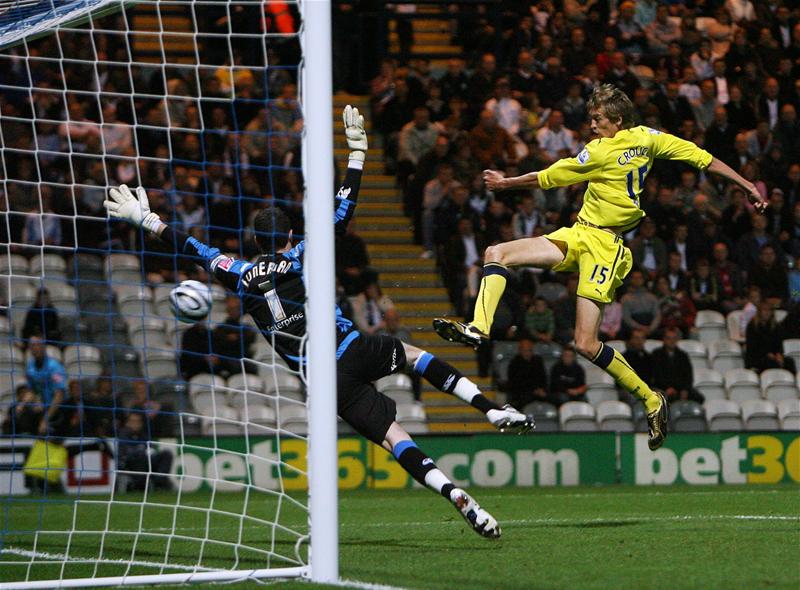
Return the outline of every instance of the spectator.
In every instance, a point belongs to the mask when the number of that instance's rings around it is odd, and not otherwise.
[[[14,436],[35,435],[39,434],[39,428],[43,418],[43,407],[32,388],[26,385],[21,385],[16,388],[14,403],[9,406],[7,415],[2,425],[3,434]]]
[[[616,300],[604,306],[602,317],[599,329],[599,334],[601,341],[605,341],[618,339],[622,332],[622,307],[619,301]]]
[[[605,75],[605,82],[610,83],[620,88],[629,96],[633,96],[636,89],[640,85],[637,78],[631,71],[627,62],[626,55],[622,52],[614,52],[611,57],[611,66]]]
[[[157,490],[161,489],[171,491],[173,487],[168,475],[170,473],[173,459],[172,453],[167,449],[155,450],[151,444],[151,436],[147,429],[144,416],[140,413],[133,411],[127,415],[124,427],[120,429],[118,437],[117,452],[118,469],[132,479],[130,487],[135,490],[145,490],[148,485]]]
[[[735,141],[737,131],[729,121],[727,109],[720,104],[714,110],[714,120],[706,129],[704,148],[713,153],[730,166],[738,167],[736,161],[736,153],[733,146]]]
[[[752,230],[746,234],[740,236],[737,243],[738,247],[738,257],[737,261],[743,269],[749,276],[760,262],[761,254],[763,246],[770,245],[773,249],[773,253],[780,253],[780,246],[776,239],[766,233],[767,220],[765,216],[752,212],[751,217]]]
[[[582,95],[582,88],[579,81],[574,80],[570,82],[567,88],[567,94],[555,107],[563,114],[564,124],[570,130],[577,130],[586,121],[587,117],[586,102]]]
[[[683,121],[693,117],[693,113],[691,105],[688,99],[680,93],[680,83],[675,79],[670,79],[666,85],[666,93],[657,96],[655,102],[658,107],[660,119],[665,128],[672,133],[676,133]]]
[[[664,275],[657,279],[655,284],[661,317],[661,321],[657,334],[664,334],[667,329],[676,328],[680,330],[682,337],[688,338],[693,328],[696,315],[696,307],[687,294],[683,290],[674,291],[670,289],[668,280]]]
[[[398,310],[394,307],[388,307],[383,314],[383,327],[377,333],[382,334],[396,338],[408,344],[413,344],[413,338],[410,331],[402,323],[402,319]],[[403,371],[411,378],[414,396],[417,401],[421,401],[421,379],[419,375],[409,363]]]
[[[777,306],[782,304],[788,296],[788,278],[786,270],[778,260],[775,247],[767,242],[761,247],[758,262],[751,270],[748,275],[750,285],[759,287],[762,297],[765,301]]]
[[[436,177],[425,184],[423,193],[422,230],[422,238],[424,250],[421,256],[423,258],[433,258],[435,246],[434,241],[436,211],[442,203],[452,192],[459,183],[454,179],[453,168],[449,163],[441,163],[438,168]]]
[[[485,105],[485,109],[490,111],[494,114],[499,126],[503,128],[510,136],[518,136],[520,129],[520,123],[522,115],[522,106],[511,94],[511,86],[508,78],[501,78],[497,80],[495,87],[495,96],[487,101]]]
[[[22,244],[39,248],[43,246],[62,246],[62,230],[60,217],[53,212],[49,185],[42,185],[40,194],[41,211],[32,211],[27,216],[21,239]]]
[[[717,242],[713,247],[713,264],[712,271],[716,277],[719,293],[719,300],[721,311],[726,314],[741,307],[744,302],[742,295],[744,287],[741,271],[737,265],[729,259],[729,250],[727,245],[723,242]]]
[[[115,408],[116,404],[113,380],[107,376],[102,376],[97,379],[94,387],[89,390],[83,397],[83,429],[79,436],[110,437],[115,431]],[[77,382],[79,390],[81,385]]]
[[[469,132],[469,146],[479,165],[484,168],[503,168],[507,165],[515,165],[517,157],[515,144],[511,136],[499,125],[493,112],[485,108],[480,115],[480,122]]]
[[[562,350],[561,357],[552,367],[550,373],[550,400],[556,405],[560,405],[569,401],[586,401],[586,395],[587,388],[584,369],[577,362],[576,354],[573,348],[566,346]]]
[[[466,97],[469,105],[474,108],[477,105],[483,105],[490,99],[498,77],[496,58],[492,53],[485,53],[481,58],[478,66],[472,75],[469,80]]]
[[[546,223],[544,217],[536,205],[536,201],[533,195],[529,193],[523,195],[521,203],[517,211],[512,218],[512,224],[514,235],[514,239],[519,239],[529,237],[533,237],[536,229]]]
[[[687,273],[681,268],[682,260],[680,253],[676,251],[671,251],[668,256],[667,269],[665,275],[670,291],[681,290],[685,292],[689,292],[689,278]]]
[[[30,356],[26,369],[26,376],[28,385],[42,402],[44,415],[38,426],[38,434],[47,435],[58,431],[60,426],[59,419],[59,407],[64,400],[67,383],[67,377],[65,368],[57,359],[48,356],[45,343],[41,337],[35,336],[29,339],[28,346]]]
[[[632,1],[624,1],[619,6],[619,15],[618,20],[613,32],[618,41],[619,48],[626,53],[631,54],[635,53],[640,54],[644,53],[647,46],[647,40],[644,29],[635,18],[635,3]]]
[[[249,356],[254,343],[256,335],[254,330],[242,324],[241,320],[242,314],[242,301],[238,296],[228,295],[225,299],[226,318],[213,329],[212,340],[215,345],[214,352],[220,357],[220,367],[229,374],[242,373],[242,359]],[[249,363],[244,363],[245,372],[257,372],[256,368]]]
[[[692,301],[698,310],[719,310],[719,289],[716,276],[711,271],[710,265],[706,259],[702,258],[697,261],[694,273],[690,281],[690,292]]]
[[[352,298],[351,303],[353,310],[354,322],[359,331],[368,334],[374,334],[385,328],[384,314],[387,310],[392,309],[394,305],[390,298],[384,295],[376,280],[368,284],[364,292]]]
[[[376,273],[369,268],[370,262],[365,241],[356,234],[357,219],[350,222],[345,233],[336,236],[336,269],[337,277],[345,292],[349,296],[355,295],[363,290],[367,281],[371,279]]]
[[[220,358],[215,353],[214,333],[209,329],[207,322],[201,321],[196,323],[183,333],[181,341],[181,351],[178,364],[179,372],[186,381],[199,374],[214,374],[223,372],[223,365]]]
[[[59,317],[57,311],[51,302],[49,292],[45,287],[41,287],[38,291],[34,302],[27,312],[21,334],[23,341],[23,346],[33,336],[40,336],[45,343],[61,341],[61,334],[59,326]]]
[[[634,371],[647,383],[652,383],[653,375],[653,364],[650,353],[645,348],[647,337],[643,330],[635,329],[631,331],[623,356]]]
[[[567,278],[566,285],[567,292],[553,304],[556,325],[555,340],[562,344],[566,344],[570,342],[574,339],[574,329],[576,318],[577,295],[578,279],[576,275],[571,275]]]
[[[757,100],[757,115],[760,122],[764,122],[769,130],[773,130],[778,124],[780,110],[783,105],[779,96],[780,88],[778,80],[774,77],[770,77],[765,80],[762,93]]]
[[[630,247],[632,253],[635,266],[640,270],[646,273],[650,280],[654,279],[657,275],[663,273],[666,268],[667,260],[667,249],[664,243],[656,234],[656,224],[651,218],[645,218],[642,222],[639,231],[639,235],[631,242]]]
[[[534,344],[531,340],[524,338],[519,341],[517,354],[511,360],[508,367],[508,381],[504,385],[509,395],[509,403],[515,407],[522,408],[533,401],[550,401],[547,392],[547,375],[542,358],[534,353]]]
[[[655,349],[651,356],[653,368],[652,385],[663,391],[670,402],[681,400],[690,400],[700,403],[704,401],[703,395],[693,388],[693,369],[688,355],[677,346],[680,336],[680,331],[674,327],[665,331],[662,347]]]
[[[458,223],[458,232],[445,244],[442,268],[442,274],[451,302],[459,315],[466,316],[465,300],[471,300],[473,296],[477,296],[482,260],[481,255],[486,245],[481,236],[476,234],[471,220],[463,216]]]
[[[745,334],[745,366],[760,373],[766,369],[773,368],[784,368],[794,373],[796,369],[792,357],[784,357],[782,347],[783,336],[782,331],[776,320],[773,305],[767,301],[761,301],[757,307],[757,312],[753,318],[748,324]]]
[[[548,342],[552,340],[555,330],[555,320],[552,309],[549,308],[546,300],[537,296],[525,315],[525,326],[527,334],[535,341]]]
[[[654,20],[645,26],[645,32],[649,48],[652,53],[660,55],[666,54],[670,44],[679,40],[681,36],[680,26],[670,19],[668,6],[662,4],[656,8]]]
[[[734,127],[739,130],[746,129],[753,129],[756,125],[756,114],[752,107],[744,96],[740,85],[731,85],[729,92],[729,100],[725,105],[729,120]]]
[[[577,150],[577,146],[574,133],[570,130],[564,127],[564,118],[562,112],[554,109],[548,119],[547,125],[539,130],[536,135],[536,140],[544,155],[549,162],[553,162],[563,157],[574,155]]]
[[[630,286],[627,293],[621,299],[623,314],[623,324],[629,332],[635,329],[642,330],[647,338],[657,329],[661,321],[657,298],[645,288],[645,276],[640,270],[633,270],[630,274]]]
[[[434,147],[436,140],[442,130],[441,125],[430,121],[430,114],[427,107],[421,106],[414,109],[413,120],[405,124],[400,131],[398,154],[398,177],[401,187],[405,188],[408,177],[415,171],[420,158]]]
[[[721,225],[721,229],[724,236],[733,242],[737,240],[752,230],[752,221],[751,214],[747,207],[744,192],[737,187],[729,191],[729,205],[722,211]]]

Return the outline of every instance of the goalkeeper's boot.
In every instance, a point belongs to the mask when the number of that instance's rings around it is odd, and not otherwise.
[[[488,340],[489,336],[481,332],[470,324],[442,318],[437,318],[433,320],[433,327],[439,336],[448,341],[464,343],[477,349],[483,340]]]
[[[654,389],[654,393],[660,398],[661,404],[659,408],[647,415],[647,420],[649,428],[649,432],[648,447],[653,451],[659,448],[663,443],[668,433],[669,406],[666,398],[662,392]]]
[[[501,534],[500,528],[496,520],[488,512],[481,508],[473,498],[460,488],[454,488],[450,494],[451,501],[456,508],[475,532],[484,537],[494,539],[499,538]]]
[[[520,412],[510,405],[506,404],[500,409],[493,409],[488,411],[486,415],[490,422],[503,433],[508,433],[523,434],[535,429],[535,423],[533,415],[526,415]]]

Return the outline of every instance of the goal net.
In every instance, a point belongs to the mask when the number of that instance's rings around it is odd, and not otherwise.
[[[308,539],[313,538],[309,505],[326,493],[313,479],[309,495],[307,370],[291,370],[241,310],[240,302],[191,262],[125,222],[109,221],[102,205],[109,186],[146,186],[153,211],[195,238],[245,260],[256,256],[248,227],[258,209],[273,203],[287,211],[298,234],[313,221],[303,210],[332,211],[332,203],[311,207],[304,196],[304,146],[312,139],[303,82],[311,73],[304,63],[309,1],[113,0],[0,0],[0,413],[0,587],[74,587],[313,575]],[[170,311],[169,291],[183,279],[201,280],[210,286],[214,302],[208,319],[191,325],[178,322]],[[328,180],[323,198],[332,201],[332,171],[322,171],[314,182]],[[326,124],[330,127],[330,89],[323,75],[317,91],[327,95]],[[315,155],[330,165],[332,142]]]

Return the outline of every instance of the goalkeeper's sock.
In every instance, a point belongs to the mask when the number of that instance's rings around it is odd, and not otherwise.
[[[414,371],[423,377],[435,387],[441,391],[452,394],[486,414],[488,411],[501,408],[484,396],[476,385],[464,376],[454,367],[440,360],[429,352],[422,352],[414,364]]]
[[[611,375],[621,387],[644,403],[648,415],[660,407],[660,399],[636,373],[630,366],[620,352],[611,347],[601,343],[600,348],[592,361],[597,366],[601,368]]]
[[[508,275],[508,267],[498,263],[486,263],[483,268],[483,277],[481,281],[472,321],[470,324],[485,335],[490,333],[495,313],[506,286]]]
[[[404,440],[395,445],[392,452],[400,465],[419,483],[439,493],[450,501],[450,492],[456,487],[437,467],[433,460],[418,448],[415,442],[410,440]]]

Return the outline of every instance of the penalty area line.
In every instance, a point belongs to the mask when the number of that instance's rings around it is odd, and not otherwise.
[[[207,572],[218,571],[217,569],[198,566],[192,566],[176,564],[166,564],[162,562],[152,562],[140,560],[97,558],[90,558],[71,556],[64,554],[28,550],[10,546],[0,550],[0,556],[5,555],[14,555],[27,558],[58,562],[83,563],[93,564],[97,563],[106,564],[117,564],[132,565],[156,568],[162,568],[168,570],[180,570],[188,572]]]

